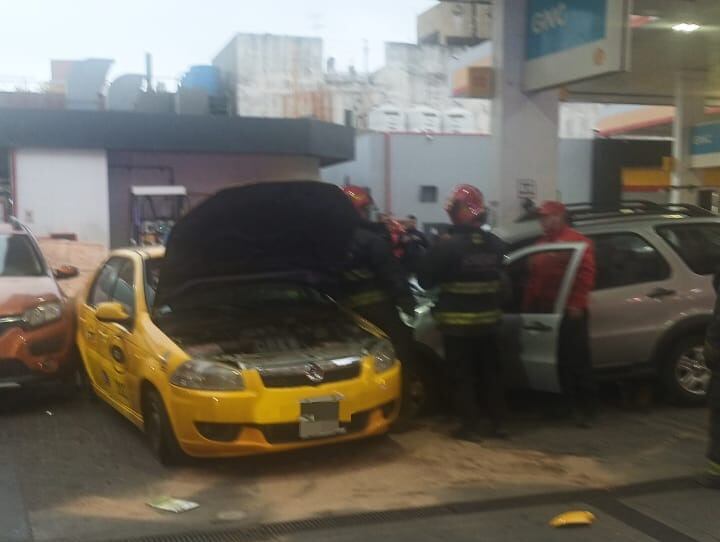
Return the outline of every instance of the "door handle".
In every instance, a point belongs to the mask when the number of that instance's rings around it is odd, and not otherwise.
[[[523,329],[529,331],[544,332],[544,333],[552,331],[552,327],[547,325],[540,322],[533,322],[523,326]]]
[[[675,294],[677,292],[674,290],[667,289],[659,287],[652,291],[647,294],[647,297],[654,299],[658,299],[670,296]]]

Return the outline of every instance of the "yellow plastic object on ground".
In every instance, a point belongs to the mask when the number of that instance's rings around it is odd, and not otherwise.
[[[550,526],[557,528],[561,527],[578,526],[590,526],[596,520],[596,516],[592,513],[588,511],[568,511],[553,518],[550,522]]]

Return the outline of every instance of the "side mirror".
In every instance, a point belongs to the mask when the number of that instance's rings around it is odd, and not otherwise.
[[[58,280],[63,280],[77,277],[79,274],[79,270],[77,267],[70,265],[63,265],[53,270],[53,276]]]
[[[115,302],[105,302],[99,304],[96,309],[96,317],[99,322],[110,323],[125,324],[130,320],[130,316],[126,311],[122,304]]]

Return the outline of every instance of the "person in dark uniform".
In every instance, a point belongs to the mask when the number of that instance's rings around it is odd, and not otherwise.
[[[506,412],[500,350],[500,330],[503,300],[508,292],[507,280],[503,271],[504,246],[500,239],[482,228],[486,220],[486,210],[482,193],[472,185],[459,185],[448,200],[446,209],[454,225],[447,238],[441,240],[431,248],[420,268],[418,278],[422,287],[428,289],[439,287],[440,295],[433,313],[436,322],[443,335],[446,361],[454,372],[456,408],[462,423],[454,437],[476,442],[482,439],[480,428],[477,379],[480,372],[492,426],[492,436],[504,438],[508,436],[504,425]]]
[[[713,317],[707,329],[704,352],[706,364],[712,372],[708,397],[708,401],[710,413],[709,418],[709,442],[707,455],[708,463],[707,471],[699,480],[704,486],[720,490],[720,299],[715,306]],[[720,271],[715,275],[713,283],[717,294],[720,283]]]
[[[351,246],[348,261],[342,276],[338,301],[385,332],[391,341],[397,356],[403,365],[403,393],[401,415],[401,424],[415,415],[415,406],[409,394],[410,388],[407,384],[413,362],[413,340],[412,329],[403,323],[399,315],[398,306],[405,314],[414,315],[416,303],[411,291],[408,278],[386,239],[387,229],[384,224],[370,222],[369,217],[373,202],[366,190],[355,186],[348,186],[343,189],[360,215],[361,221],[355,232]]]
[[[421,261],[430,246],[426,235],[417,228],[417,218],[413,215],[408,215],[406,222],[405,233],[403,237],[404,252],[403,265],[410,273],[417,273]]]

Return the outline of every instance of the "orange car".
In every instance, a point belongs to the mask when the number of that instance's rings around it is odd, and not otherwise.
[[[54,271],[49,268],[30,232],[16,220],[9,224],[0,224],[0,389],[15,388],[47,379],[74,379],[74,318],[72,307],[58,286],[56,279],[69,278],[77,275],[77,269],[69,266]]]

